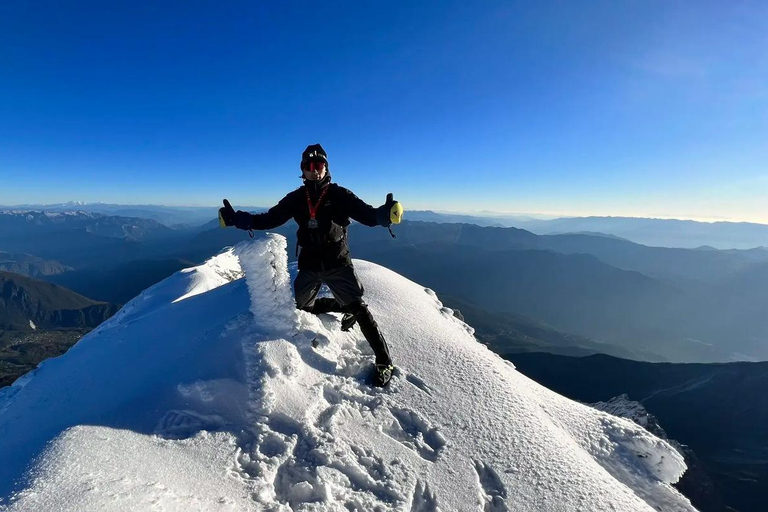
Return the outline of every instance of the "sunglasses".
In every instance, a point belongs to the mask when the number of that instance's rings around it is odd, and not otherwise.
[[[306,170],[310,172],[319,172],[325,169],[326,169],[326,163],[322,161],[313,161],[309,163],[308,167],[304,170]]]

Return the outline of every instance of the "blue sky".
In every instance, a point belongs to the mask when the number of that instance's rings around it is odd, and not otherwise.
[[[183,205],[215,205],[225,196],[237,204],[271,205],[299,184],[298,160],[305,145],[320,142],[328,151],[334,180],[376,205],[392,190],[407,208],[464,211],[532,212],[571,215],[629,215],[768,222],[768,4],[760,1],[620,1],[462,2],[446,1],[213,2],[201,1],[133,2],[17,1],[0,4],[0,204],[47,203],[72,200]]]

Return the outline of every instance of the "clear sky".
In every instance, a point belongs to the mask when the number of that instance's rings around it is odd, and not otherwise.
[[[601,0],[579,1],[254,1],[83,1],[15,0],[0,3],[0,205],[70,201],[214,205],[227,196],[233,203],[269,206],[300,184],[298,164],[304,146],[318,141],[328,150],[333,179],[377,206],[390,190],[407,208],[464,211],[532,212],[573,215],[631,215],[768,222],[768,3],[764,1]]]

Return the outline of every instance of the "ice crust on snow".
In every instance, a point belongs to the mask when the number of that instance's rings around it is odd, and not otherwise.
[[[200,267],[182,271],[149,289],[60,358],[50,360],[0,394],[0,510],[20,510],[294,510],[503,511],[694,510],[672,486],[685,469],[681,454],[634,423],[573,402],[531,381],[474,339],[472,329],[443,306],[434,292],[377,265],[355,259],[355,268],[366,290],[366,300],[389,343],[398,371],[387,389],[367,385],[373,354],[358,329],[341,333],[338,314],[316,316],[295,309],[290,285],[296,269],[287,265],[286,240],[277,234],[229,249]]]

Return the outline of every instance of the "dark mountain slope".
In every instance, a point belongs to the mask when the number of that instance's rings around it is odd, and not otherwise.
[[[105,269],[86,269],[48,277],[47,280],[97,300],[124,304],[146,289],[181,269],[191,267],[196,264],[187,260],[173,259],[162,260],[138,260]]]
[[[119,307],[113,304],[95,302],[72,291],[62,287],[16,274],[0,271],[0,330],[17,331],[28,331],[67,328],[93,328],[116,312]]]
[[[12,273],[0,272],[0,387],[9,385],[19,377],[33,369],[43,360],[61,355],[89,331],[111,316],[119,309],[118,305],[94,301],[72,291],[53,284]]]
[[[507,355],[523,373],[560,394],[588,403],[603,401],[622,394],[642,403],[657,418],[670,437],[688,445],[696,452],[707,471],[718,483],[727,504],[740,511],[762,511],[768,499],[768,393],[768,363],[676,364],[630,361],[603,355],[576,358],[547,354],[520,354]]]

